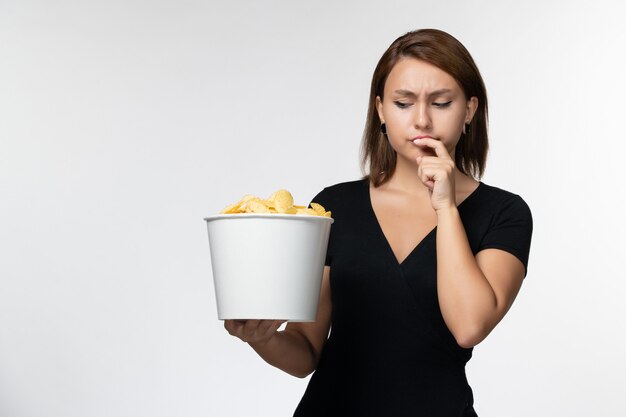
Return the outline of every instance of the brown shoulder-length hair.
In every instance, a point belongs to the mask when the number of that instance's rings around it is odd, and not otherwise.
[[[372,78],[368,110],[361,148],[361,169],[365,175],[376,187],[388,181],[392,176],[395,170],[397,156],[387,139],[381,132],[381,123],[376,107],[376,97],[384,98],[384,87],[388,76],[395,64],[402,58],[415,58],[434,65],[449,74],[458,82],[467,99],[475,96],[478,100],[478,107],[466,134],[462,134],[455,151],[455,165],[459,171],[480,180],[485,169],[488,147],[488,135],[487,128],[488,110],[486,90],[480,73],[473,59],[467,50],[456,38],[445,32],[434,29],[422,29],[405,34],[394,41],[382,56],[376,67]]]

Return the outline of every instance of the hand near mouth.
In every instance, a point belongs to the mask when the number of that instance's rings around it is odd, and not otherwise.
[[[436,211],[456,207],[455,186],[455,164],[448,152],[443,143],[430,137],[423,137],[414,139],[413,143],[421,148],[434,151],[436,156],[420,156],[415,159],[418,166],[418,176],[423,183],[430,191],[432,208]]]

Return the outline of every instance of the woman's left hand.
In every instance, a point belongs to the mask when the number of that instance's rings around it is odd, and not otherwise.
[[[431,138],[414,139],[413,143],[423,149],[430,148],[435,151],[436,156],[420,156],[416,158],[418,169],[418,177],[430,191],[432,207],[436,212],[442,209],[455,208],[456,204],[455,181],[455,164],[442,142]]]

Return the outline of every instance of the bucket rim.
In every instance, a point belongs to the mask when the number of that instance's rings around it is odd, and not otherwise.
[[[210,216],[203,218],[207,222],[225,219],[257,218],[270,219],[289,219],[303,221],[303,220],[310,221],[308,220],[319,221],[327,221],[332,224],[335,220],[331,217],[303,214],[289,214],[267,213],[236,213],[234,214],[219,214]]]

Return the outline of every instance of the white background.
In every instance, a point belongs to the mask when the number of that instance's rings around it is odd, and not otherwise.
[[[467,369],[480,416],[623,416],[626,276],[623,265],[625,249],[624,145],[626,13],[622,2],[536,2],[534,6],[512,1],[388,2],[215,2],[186,0],[0,1],[0,417],[195,416],[291,416],[309,380],[296,379],[264,363],[247,345],[227,334],[217,318],[204,218],[247,193],[265,196],[279,188],[290,189],[299,203],[307,203],[323,186],[359,178],[358,151],[364,122],[371,74],[381,54],[395,38],[414,28],[434,27],[448,31],[464,43],[480,67],[489,92],[491,150],[484,182],[521,194],[532,209],[535,225],[527,278],[513,309],[487,340],[477,347]]]

